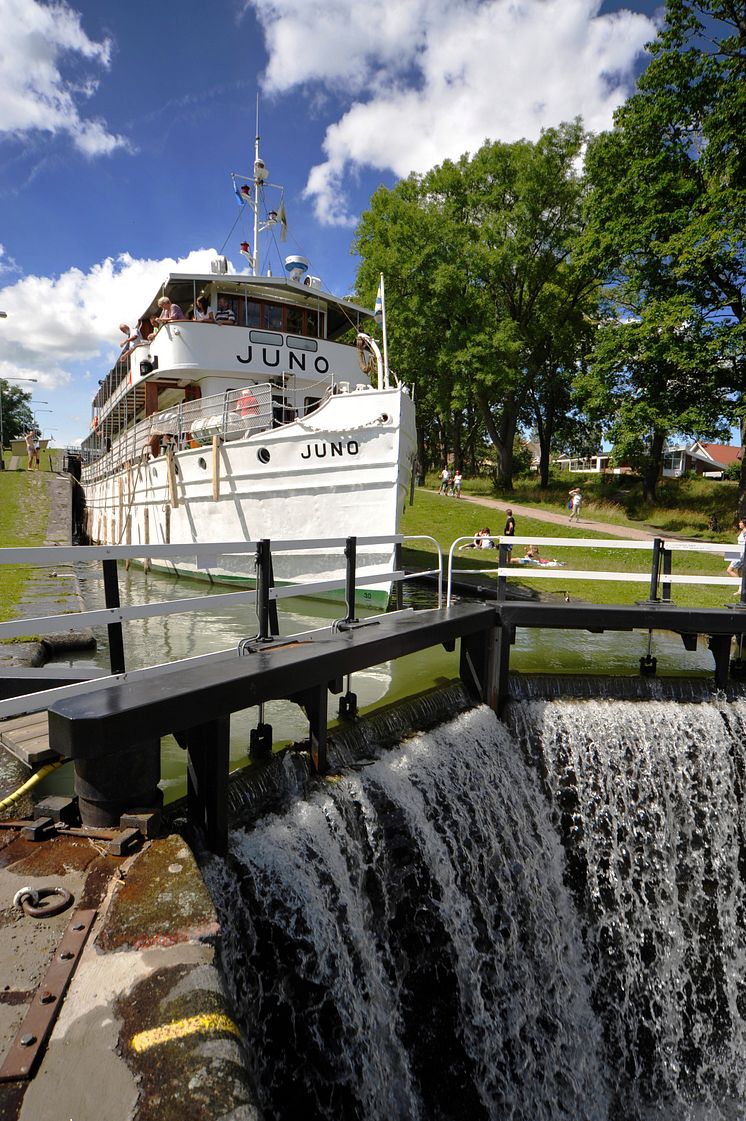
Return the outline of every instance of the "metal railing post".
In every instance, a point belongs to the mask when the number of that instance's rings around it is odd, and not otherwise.
[[[499,568],[507,567],[509,563],[511,554],[509,545],[501,542],[499,546],[498,559],[498,564]],[[499,575],[498,580],[496,596],[497,600],[505,600],[507,592],[507,578]]]
[[[666,577],[671,575],[672,569],[672,553],[670,549],[664,547],[662,552],[663,562],[662,597],[663,602],[671,603],[671,583],[666,580]]]
[[[269,591],[273,585],[273,577],[270,539],[262,539],[257,542],[256,553],[256,609],[259,629],[257,637],[261,641],[265,641],[271,638],[279,632],[276,601],[270,601]]]
[[[403,592],[402,581],[397,579],[395,582],[395,604],[397,610],[402,610],[403,606]],[[396,543],[394,547],[394,566],[397,571],[401,571],[403,567],[402,554],[402,544]]]
[[[355,611],[355,588],[356,566],[356,552],[357,536],[351,536],[346,539],[344,552],[346,563],[345,590],[346,614],[345,623],[356,622]]]
[[[651,567],[649,598],[650,602],[658,602],[658,597],[657,592],[660,573],[661,554],[663,543],[661,538],[655,537],[653,541],[653,549]]]
[[[125,662],[123,644],[123,634],[121,622],[107,624],[110,655],[110,668],[112,674],[125,673]],[[106,608],[120,608],[120,601],[117,566],[116,560],[106,560],[102,561],[105,600]]]

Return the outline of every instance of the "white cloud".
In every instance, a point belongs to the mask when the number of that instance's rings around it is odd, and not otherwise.
[[[264,79],[267,92],[281,94],[303,85],[313,97],[322,89],[340,106],[338,120],[327,128],[324,144],[325,161],[312,169],[306,187],[321,221],[331,224],[352,223],[343,192],[349,176],[362,166],[403,176],[477,149],[487,140],[537,139],[542,129],[582,115],[586,127],[596,132],[610,125],[613,112],[632,87],[635,67],[645,43],[655,36],[655,25],[646,16],[626,10],[599,16],[601,0],[365,0],[247,0],[263,28],[270,57]]]
[[[170,271],[210,272],[210,263],[217,254],[216,249],[199,249],[180,259],[145,260],[124,254],[115,259],[107,259],[88,270],[71,269],[57,277],[27,276],[0,289],[0,308],[8,314],[0,323],[0,377],[37,380],[38,388],[33,392],[64,390],[66,405],[87,416],[92,395],[90,366],[97,381],[111,368],[119,352],[122,336],[118,329],[121,322],[134,324]],[[76,429],[65,434],[65,442],[72,442],[80,432],[77,424]],[[67,423],[60,418],[58,426]]]
[[[4,273],[20,273],[21,271],[20,267],[17,263],[14,258],[8,255],[4,245],[0,244],[0,276]]]
[[[110,63],[111,44],[109,40],[92,41],[81,28],[81,15],[62,2],[46,5],[33,0],[0,0],[0,134],[15,136],[37,131],[53,134],[66,133],[86,156],[108,154],[118,148],[128,147],[127,139],[109,132],[103,121],[82,117],[79,105],[94,93],[97,85],[92,77],[65,77],[61,69],[68,62],[75,71],[82,63],[98,70],[107,69]]]

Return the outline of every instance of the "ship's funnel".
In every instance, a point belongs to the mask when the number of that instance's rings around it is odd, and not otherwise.
[[[308,259],[302,256],[294,255],[296,256],[290,256],[285,259],[285,268],[289,278],[295,281],[301,281],[308,269],[309,263]]]

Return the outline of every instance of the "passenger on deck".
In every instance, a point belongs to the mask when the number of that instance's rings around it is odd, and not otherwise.
[[[195,301],[193,312],[193,320],[196,322],[216,322],[213,314],[209,307],[207,299],[204,295],[199,295]]]
[[[221,296],[218,300],[218,309],[215,315],[215,322],[224,325],[236,325],[236,316],[235,312],[228,302],[227,298]]]
[[[167,297],[163,296],[158,301],[158,306],[162,312],[153,322],[156,324],[184,320],[185,316],[180,306],[174,303]],[[155,332],[148,337],[151,339],[155,337]]]
[[[135,329],[131,333],[129,327],[125,324],[120,324],[120,329],[128,336],[122,343],[122,358],[126,357],[138,346],[146,342],[147,336],[150,330],[150,320],[138,319]]]

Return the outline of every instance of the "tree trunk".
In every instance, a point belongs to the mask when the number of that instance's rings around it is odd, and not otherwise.
[[[540,446],[539,470],[540,482],[540,488],[544,489],[548,487],[552,441],[553,437],[553,415],[548,416],[546,421],[537,405],[534,409],[537,434]]]
[[[738,507],[738,514],[739,518],[746,518],[746,416],[741,420],[741,462],[739,484]]]
[[[512,394],[504,401],[499,430],[496,424],[485,394],[479,391],[476,397],[488,434],[494,445],[498,458],[495,474],[495,484],[498,490],[509,491],[513,489],[512,477],[513,471],[513,443],[517,426],[517,411]]]
[[[454,411],[451,418],[453,435],[452,440],[453,457],[454,466],[462,466],[463,457],[462,440],[462,418],[460,412]]]
[[[651,443],[650,453],[642,473],[642,493],[643,501],[654,503],[656,498],[657,483],[660,475],[665,441],[665,436],[662,432],[654,431]]]

